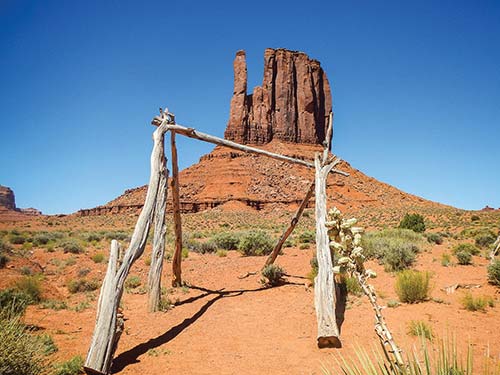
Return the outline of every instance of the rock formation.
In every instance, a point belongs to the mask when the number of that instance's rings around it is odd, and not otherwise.
[[[264,74],[262,86],[255,87],[252,94],[247,95],[247,75],[246,56],[244,51],[238,51],[233,64],[234,72],[234,87],[230,110],[230,116],[224,138],[241,143],[262,145],[275,140],[297,143],[320,144],[324,141],[328,115],[332,109],[332,103],[329,83],[325,73],[317,60],[310,59],[305,53],[280,49],[266,49],[264,56]]]
[[[7,187],[0,185],[0,208],[10,210],[16,210],[15,197],[14,192],[8,187]]]

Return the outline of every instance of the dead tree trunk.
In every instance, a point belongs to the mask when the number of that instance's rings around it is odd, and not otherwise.
[[[182,229],[180,209],[179,186],[178,174],[179,176],[178,165],[177,150],[175,140],[175,132],[171,130],[171,142],[172,164],[172,189],[173,211],[174,224],[175,242],[175,247],[172,265],[173,270],[172,281],[172,286],[180,286],[182,283],[182,271],[181,267],[182,255]]]
[[[336,163],[335,161],[324,164],[322,163],[320,154],[318,153],[315,158],[315,204],[316,226],[316,251],[318,263],[318,274],[315,280],[315,303],[318,327],[317,343],[319,348],[328,347],[341,347],[341,343],[339,337],[339,331],[336,320],[335,304],[336,306],[335,283],[333,269],[333,262],[329,244],[328,232],[325,225],[327,217],[327,205],[326,184],[327,176]]]
[[[161,167],[164,157],[164,133],[168,128],[166,119],[153,134],[154,145],[151,157],[151,174],[144,206],[139,216],[128,248],[124,256],[122,263],[115,273],[111,272],[106,275],[106,287],[101,290],[100,302],[101,302],[91,343],[84,367],[88,374],[109,374],[113,355],[118,343],[119,335],[119,319],[117,315],[125,280],[133,263],[142,255],[150,228],[161,179]]]
[[[160,310],[161,294],[161,277],[165,252],[166,232],[166,224],[165,220],[166,206],[168,191],[167,187],[168,175],[168,171],[166,165],[166,159],[163,157],[160,173],[160,181],[157,199],[155,208],[153,245],[150,268],[148,278],[148,291],[149,295],[148,304],[148,308],[149,312],[154,312]]]
[[[298,223],[299,220],[302,215],[304,210],[307,206],[307,205],[313,194],[315,185],[313,181],[310,186],[306,194],[306,195],[291,221],[290,224],[280,238],[278,242],[269,256],[266,261],[265,266],[273,264],[280,252],[284,243],[293,231]]]
[[[492,250],[490,251],[489,256],[490,264],[491,264],[495,261],[495,257],[499,254],[500,250],[500,234],[492,246]]]

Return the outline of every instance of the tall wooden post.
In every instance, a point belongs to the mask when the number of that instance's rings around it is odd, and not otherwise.
[[[166,159],[164,156],[162,163],[160,173],[160,181],[158,195],[156,202],[154,220],[154,230],[153,245],[150,268],[148,276],[148,291],[149,295],[148,302],[148,311],[153,312],[160,310],[161,292],[161,276],[163,265],[165,251],[166,235],[166,225],[165,218],[167,197],[168,191],[167,187],[168,175],[168,171],[166,165]]]
[[[320,348],[325,347],[340,347],[341,343],[339,337],[340,333],[336,321],[336,314],[335,310],[336,302],[334,273],[333,272],[333,262],[329,244],[329,239],[327,229],[325,225],[327,217],[327,206],[326,183],[327,177],[331,170],[335,166],[335,161],[323,165],[321,156],[318,152],[315,157],[315,204],[316,226],[316,254],[318,262],[318,274],[315,279],[314,294],[318,328],[317,343]]]
[[[153,133],[154,146],[151,156],[151,174],[144,206],[139,216],[128,248],[124,255],[123,260],[119,268],[109,265],[105,283],[101,289],[100,303],[94,332],[84,368],[88,374],[108,374],[111,367],[113,355],[117,346],[122,327],[118,314],[118,310],[123,292],[124,283],[132,265],[143,254],[152,220],[161,178],[161,167],[164,156],[164,134],[167,129],[167,119]]]
[[[307,206],[308,203],[314,192],[315,183],[312,182],[304,198],[291,221],[290,224],[279,239],[272,252],[268,257],[266,261],[265,266],[273,264],[280,252],[284,243],[293,231],[298,223],[299,220],[302,215],[304,210]]]
[[[182,271],[181,267],[182,255],[182,229],[180,209],[179,188],[179,181],[178,176],[179,176],[177,152],[175,137],[175,132],[171,130],[171,142],[172,164],[172,190],[173,212],[174,225],[175,243],[175,247],[172,265],[173,272],[172,279],[172,286],[180,286],[182,283]]]

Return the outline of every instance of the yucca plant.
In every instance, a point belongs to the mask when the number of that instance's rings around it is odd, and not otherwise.
[[[341,370],[333,371],[325,367],[322,370],[325,375],[341,374],[346,375],[475,375],[479,374],[488,375],[500,375],[500,362],[492,363],[491,359],[485,356],[485,362],[481,369],[474,368],[472,346],[468,345],[465,357],[458,352],[455,340],[439,340],[435,346],[429,346],[428,342],[422,338],[419,352],[416,347],[406,358],[406,363],[404,367],[397,367],[387,359],[387,355],[382,352],[378,349],[373,349],[370,355],[365,348],[357,348],[355,352],[355,358],[346,359],[345,357],[340,355],[335,357],[337,367]]]

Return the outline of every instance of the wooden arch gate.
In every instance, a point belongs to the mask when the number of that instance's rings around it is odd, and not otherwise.
[[[293,231],[308,202],[315,192],[316,239],[319,270],[315,283],[315,301],[318,329],[317,341],[320,347],[340,345],[339,330],[336,322],[335,301],[335,283],[327,229],[325,225],[327,214],[326,180],[330,172],[348,176],[348,174],[335,168],[342,161],[331,153],[331,142],[333,131],[333,116],[330,112],[323,153],[316,153],[314,163],[244,145],[196,131],[195,129],[176,124],[174,115],[160,108],[160,116],[153,117],[152,124],[158,127],[153,134],[153,148],[150,161],[151,167],[150,178],[143,208],[139,216],[128,247],[124,252],[116,240],[112,240],[108,265],[98,301],[96,323],[84,368],[87,374],[109,374],[114,354],[124,327],[123,317],[119,308],[125,281],[134,262],[143,254],[150,229],[154,226],[153,246],[150,269],[148,276],[148,308],[150,312],[159,310],[161,292],[161,277],[165,248],[166,223],[165,218],[168,174],[164,143],[166,133],[170,132],[171,138],[173,215],[175,239],[175,248],[172,265],[173,269],[172,286],[181,286],[182,278],[181,266],[182,234],[180,211],[177,152],[175,138],[177,134],[249,153],[253,153],[283,161],[315,169],[315,179],[311,184],[304,199],[266,261],[265,265],[273,264],[285,241]]]

